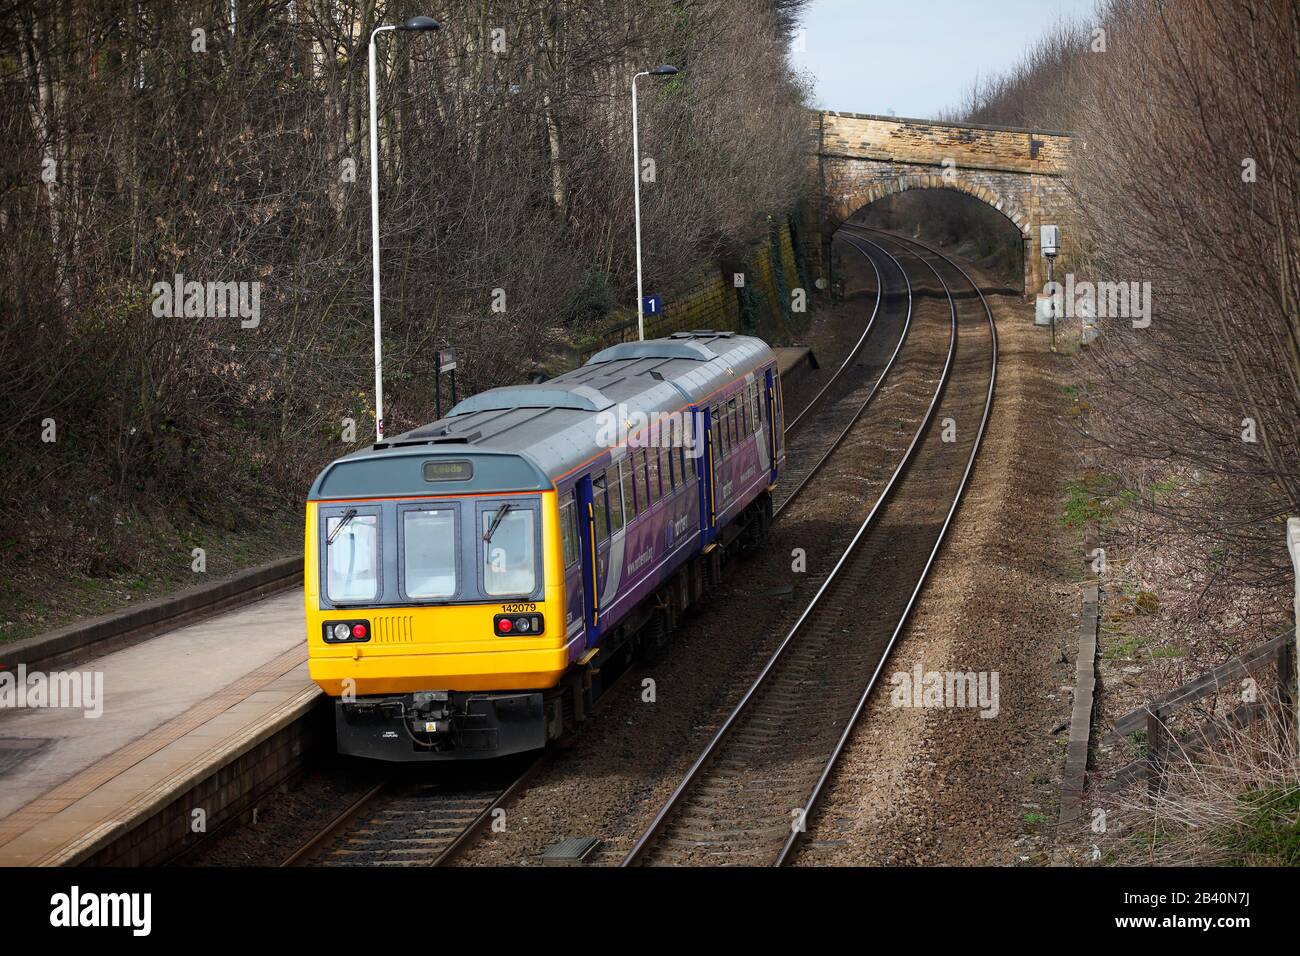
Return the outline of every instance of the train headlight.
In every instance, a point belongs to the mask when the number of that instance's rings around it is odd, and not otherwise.
[[[515,630],[521,633],[527,633],[529,630],[529,620],[525,617],[520,617],[515,620],[514,625]]]
[[[350,622],[325,622],[323,626],[323,639],[328,643],[364,642],[369,640],[369,621],[352,621]]]

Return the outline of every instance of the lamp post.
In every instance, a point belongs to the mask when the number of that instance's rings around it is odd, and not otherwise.
[[[401,23],[381,26],[374,29],[370,35],[368,55],[369,74],[371,210],[373,275],[373,306],[376,426],[376,442],[384,439],[380,287],[378,169],[376,90],[376,51],[375,38],[380,32],[397,31],[438,31],[441,24],[428,16],[415,16]]]
[[[677,67],[665,64],[648,71],[643,71],[634,75],[631,86],[634,175],[634,190],[637,286],[638,338],[643,341],[645,337],[642,268],[640,205],[640,192],[639,188],[640,176],[638,122],[636,80],[643,76],[670,76],[679,72]]]

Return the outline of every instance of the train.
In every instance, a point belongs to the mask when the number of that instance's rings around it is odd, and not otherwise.
[[[310,678],[333,700],[337,747],[342,754],[395,762],[477,760],[539,750],[585,719],[600,691],[639,654],[659,648],[684,612],[718,584],[726,561],[761,542],[773,517],[773,494],[785,466],[783,397],[777,355],[762,339],[732,332],[700,330],[607,347],[573,370],[543,382],[489,389],[457,403],[445,417],[333,461],[314,479],[305,508],[304,593]]]

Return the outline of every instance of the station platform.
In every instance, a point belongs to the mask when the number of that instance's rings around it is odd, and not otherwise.
[[[332,722],[310,720],[324,696],[307,675],[300,561],[287,559],[141,606],[0,647],[0,671],[84,676],[87,681],[102,679],[102,714],[90,717],[83,706],[0,706],[0,866],[156,863],[246,805],[292,771],[315,734],[333,739]],[[778,348],[780,374],[791,382],[818,365],[809,347]],[[116,631],[150,635],[113,650]]]
[[[810,347],[804,346],[792,346],[790,347],[780,347],[775,349],[778,360],[778,371],[783,380],[792,381],[797,379],[811,370],[819,367],[816,359]]]
[[[308,712],[322,694],[308,679],[301,587],[293,587],[97,657],[92,645],[78,662],[56,665],[49,673],[102,674],[102,715],[93,718],[83,709],[64,707],[0,707],[0,866],[68,865],[89,862],[152,863],[175,839],[178,826],[197,833],[231,807],[239,793],[260,782],[249,775],[270,776],[291,765],[294,753],[258,753],[255,763],[239,762]],[[287,739],[279,744],[292,749],[302,742]],[[28,676],[41,667],[26,664]]]

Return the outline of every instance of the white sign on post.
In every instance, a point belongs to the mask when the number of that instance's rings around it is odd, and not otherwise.
[[[1055,225],[1042,225],[1040,228],[1040,241],[1041,251],[1043,255],[1049,257],[1056,256],[1059,252],[1059,227]]]

